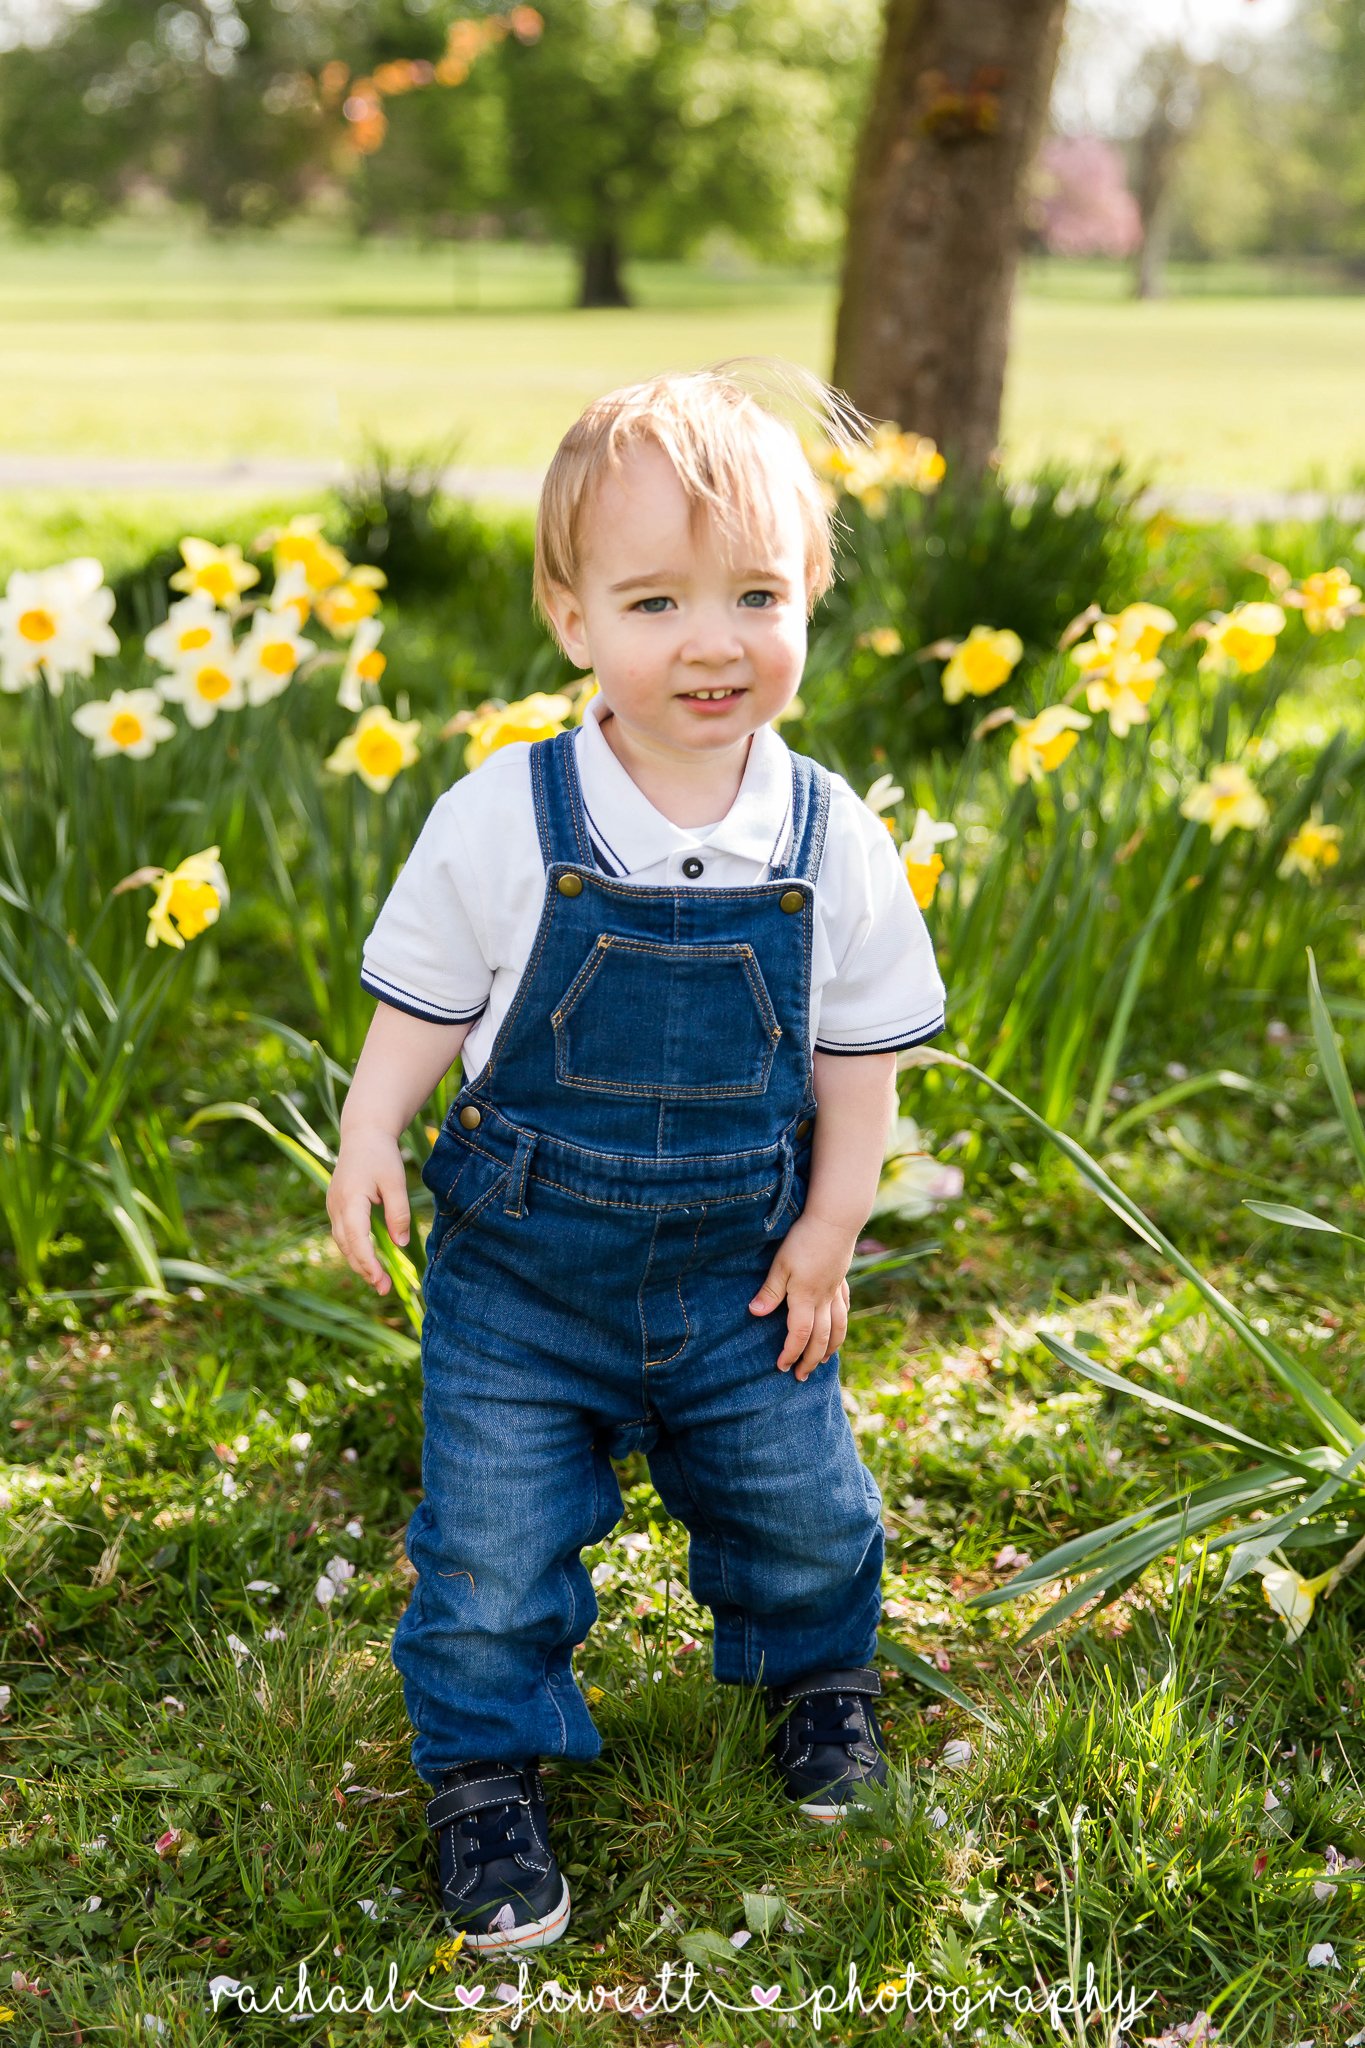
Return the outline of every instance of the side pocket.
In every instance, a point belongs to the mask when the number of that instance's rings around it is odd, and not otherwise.
[[[479,1150],[465,1148],[466,1154],[443,1195],[433,1186],[436,1203],[435,1217],[427,1243],[426,1273],[428,1278],[446,1256],[450,1246],[461,1238],[485,1211],[504,1196],[512,1177],[513,1166]]]

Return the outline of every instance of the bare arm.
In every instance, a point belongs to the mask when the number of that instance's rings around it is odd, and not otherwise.
[[[412,1016],[381,1000],[376,1008],[340,1117],[341,1146],[326,1199],[333,1237],[350,1267],[386,1295],[392,1285],[374,1253],[370,1210],[380,1204],[388,1233],[396,1244],[406,1245],[410,1232],[410,1208],[398,1137],[430,1097],[459,1054],[471,1024],[440,1025]]]
[[[755,1314],[767,1314],[787,1299],[787,1338],[777,1362],[781,1371],[796,1365],[796,1379],[803,1380],[840,1347],[847,1330],[848,1292],[846,1273],[874,1200],[896,1107],[896,1052],[891,1052],[849,1056],[814,1054],[814,1090],[818,1104],[806,1204],[777,1249],[763,1287],[748,1305]]]

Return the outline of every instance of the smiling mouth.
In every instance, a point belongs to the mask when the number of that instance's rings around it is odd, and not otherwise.
[[[712,690],[700,690],[681,694],[685,699],[703,701],[723,701],[743,694],[743,688],[736,686],[731,688]]]

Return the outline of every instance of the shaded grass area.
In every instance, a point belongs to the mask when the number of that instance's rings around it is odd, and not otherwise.
[[[831,274],[728,264],[641,262],[631,266],[634,309],[580,312],[572,308],[572,261],[562,249],[486,243],[341,242],[305,232],[206,243],[124,226],[93,237],[5,242],[8,323],[0,348],[11,454],[95,454],[185,461],[271,455],[350,460],[367,432],[405,450],[457,437],[462,461],[542,467],[577,410],[597,392],[670,368],[689,368],[742,352],[776,353],[828,373],[837,287]],[[1045,453],[1090,459],[1098,446],[1118,446],[1165,482],[1214,486],[1346,483],[1365,462],[1355,371],[1365,340],[1365,299],[1242,266],[1208,267],[1176,280],[1188,293],[1140,306],[1126,300],[1126,275],[1114,266],[1032,265],[1021,296],[1004,423],[1007,460],[1023,474]]]
[[[842,1362],[846,1407],[886,1502],[885,1722],[896,1768],[885,1800],[837,1835],[796,1825],[767,1776],[760,1696],[710,1681],[708,1617],[687,1592],[686,1532],[662,1512],[642,1455],[620,1463],[624,1521],[590,1553],[602,1617],[575,1664],[606,1745],[598,1763],[551,1765],[551,1815],[576,1905],[569,1936],[528,1966],[529,1985],[657,1987],[661,1965],[694,1966],[694,2011],[666,2018],[543,2017],[517,2040],[753,2042],[786,2032],[754,2009],[748,1986],[780,1984],[785,2008],[856,1973],[866,1996],[911,1964],[944,2000],[1096,1980],[1139,2001],[1135,2038],[1212,2009],[1225,2041],[1344,2040],[1360,2026],[1361,1886],[1349,1860],[1365,1855],[1357,1585],[1349,1579],[1292,1648],[1251,1580],[1215,1604],[1198,1568],[1181,1586],[1171,1557],[1103,1612],[1021,1649],[1041,1601],[968,1613],[964,1598],[1009,1576],[1001,1546],[1032,1553],[1223,1466],[1188,1428],[1066,1376],[1037,1340],[1062,1329],[1113,1367],[1262,1433],[1296,1428],[1286,1397],[1202,1318],[1160,1321],[1172,1284],[1060,1163],[983,1182],[960,1215],[880,1230],[889,1243],[937,1247],[904,1275],[860,1282]],[[218,2039],[205,1988],[217,1974],[292,1996],[303,1959],[315,1997],[417,1987],[468,2030],[455,1990],[516,1981],[516,1970],[447,1953],[390,1637],[411,1583],[401,1537],[421,1477],[418,1369],[337,1348],[208,1290],[172,1305],[57,1295],[11,1306],[0,1428],[15,1449],[5,1485],[3,1675],[12,1688],[0,1781],[0,1961],[46,1990],[8,1993],[20,2040],[146,2039],[149,2013],[178,2041]],[[1359,1412],[1363,1318],[1351,1255],[1266,1230],[1161,1129],[1127,1152],[1124,1184]],[[229,1271],[357,1300],[314,1195],[249,1129],[234,1125],[186,1142],[187,1205],[203,1255]],[[1277,1109],[1203,1105],[1177,1120],[1199,1151],[1315,1207],[1339,1178],[1302,1039],[1261,1056]],[[263,2038],[379,2038],[446,2022],[419,2009],[402,2017],[250,2021]],[[208,1016],[195,1029],[205,1090],[247,1093],[253,1050]],[[892,1647],[932,1655],[996,1726],[937,1701],[891,1660]],[[67,1253],[70,1285],[98,1281],[115,1249],[95,1227]],[[982,2012],[985,2040],[1055,2039],[1043,2020]],[[827,2014],[821,2038],[862,2042],[905,2020]],[[320,1606],[317,1579],[338,1556],[355,1567],[343,1596]],[[1309,1970],[1309,1948],[1331,1942],[1339,1969]],[[744,2011],[697,2009],[705,1989]],[[482,2019],[474,2038],[513,2039]]]

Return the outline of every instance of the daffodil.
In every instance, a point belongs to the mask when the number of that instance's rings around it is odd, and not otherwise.
[[[345,578],[316,596],[314,608],[319,619],[336,638],[348,638],[362,619],[372,616],[380,609],[379,591],[388,583],[385,573],[376,567],[361,565],[349,569]]]
[[[960,1197],[965,1182],[961,1168],[939,1162],[925,1150],[923,1138],[914,1119],[898,1116],[890,1140],[871,1214],[893,1213],[905,1220],[915,1220],[929,1213],[935,1206]]]
[[[253,706],[260,706],[283,692],[289,686],[300,663],[314,651],[314,643],[301,637],[295,612],[290,608],[279,611],[259,610],[253,614],[250,628],[238,650],[239,669],[246,688],[248,702]]]
[[[965,640],[955,643],[941,678],[944,697],[949,704],[960,702],[965,695],[984,696],[999,688],[1008,678],[1022,656],[1023,646],[1019,636],[1011,630],[977,626],[972,628]]]
[[[277,582],[292,571],[301,571],[304,584],[311,595],[329,590],[347,576],[351,566],[345,554],[321,536],[323,519],[321,514],[298,514],[282,527],[268,528],[254,543],[255,551],[270,548]]]
[[[1297,872],[1311,881],[1317,880],[1324,869],[1334,866],[1339,862],[1342,831],[1339,826],[1323,824],[1316,808],[1310,817],[1288,841],[1277,873],[1283,878]]]
[[[236,652],[230,643],[225,657],[216,648],[206,658],[185,663],[172,673],[159,679],[157,687],[162,698],[182,703],[187,722],[192,728],[201,729],[211,724],[220,711],[241,709],[246,700]]]
[[[1008,758],[1009,775],[1020,786],[1027,780],[1041,781],[1045,773],[1055,770],[1076,746],[1078,733],[1090,725],[1091,718],[1067,705],[1060,704],[1047,707],[1031,720],[1015,720],[1016,730]]]
[[[1332,1576],[1332,1567],[1312,1579],[1305,1579],[1289,1567],[1262,1560],[1256,1566],[1262,1577],[1263,1593],[1267,1603],[1286,1621],[1286,1641],[1293,1643],[1302,1634],[1313,1614],[1317,1596]]]
[[[525,698],[508,704],[484,707],[470,719],[464,758],[466,769],[475,769],[501,747],[520,741],[532,742],[553,736],[563,728],[573,708],[570,698],[562,693],[535,692]]]
[[[1181,814],[1193,821],[1210,824],[1212,843],[1219,844],[1233,828],[1255,829],[1265,822],[1269,812],[1266,801],[1255,788],[1245,768],[1240,763],[1224,763],[1211,768],[1208,781],[1197,784],[1180,805]]]
[[[104,585],[102,565],[93,557],[80,557],[40,571],[16,571],[10,575],[4,599],[0,601],[0,690],[14,694],[43,679],[53,697],[62,695],[67,675],[91,676],[96,655],[116,653],[120,644],[109,622],[114,606],[113,593]]]
[[[288,610],[293,612],[300,631],[306,627],[312,614],[314,597],[309,585],[306,571],[299,563],[289,565],[277,575],[269,598],[264,603],[264,608],[278,615]]]
[[[357,773],[370,789],[381,794],[387,791],[398,773],[420,758],[415,740],[421,721],[397,722],[384,705],[371,705],[361,712],[355,730],[342,740],[325,762],[325,768],[334,773]]]
[[[857,634],[854,644],[857,648],[868,648],[881,658],[891,658],[903,651],[903,640],[899,631],[893,626],[882,626]]]
[[[900,847],[900,853],[907,877],[919,908],[925,911],[932,903],[945,865],[936,848],[957,836],[957,827],[950,822],[936,821],[924,808],[919,808],[911,835]]]
[[[1071,660],[1081,671],[1091,712],[1108,714],[1112,732],[1124,738],[1134,724],[1146,722],[1148,706],[1157,680],[1165,671],[1157,653],[1164,638],[1176,627],[1174,616],[1161,607],[1137,601],[1112,617],[1102,615],[1095,623],[1091,639],[1072,649]]]
[[[146,634],[145,649],[147,655],[172,672],[215,658],[224,668],[230,665],[233,653],[231,622],[210,600],[201,595],[192,595],[171,604],[166,620]]]
[[[888,488],[910,488],[927,494],[937,488],[947,466],[935,443],[929,438],[901,430],[889,421],[877,425],[869,441],[842,446],[829,442],[806,442],[806,454],[823,485],[832,486],[857,499],[872,518],[882,518],[888,506]]]
[[[353,635],[342,672],[337,698],[339,705],[353,713],[359,713],[362,707],[364,685],[378,686],[387,666],[387,658],[377,647],[384,628],[377,620],[367,619],[360,622]]]
[[[153,947],[162,942],[182,951],[187,941],[199,936],[218,919],[229,898],[227,880],[219,859],[220,848],[216,845],[188,857],[171,871],[162,871],[156,884],[157,895],[148,915],[147,946]]]
[[[243,592],[261,580],[259,570],[244,561],[241,548],[236,542],[221,548],[202,538],[190,536],[181,539],[179,546],[185,566],[170,577],[170,587],[190,593],[202,595],[218,606],[231,608]]]
[[[1361,590],[1351,579],[1350,573],[1339,565],[1304,577],[1295,589],[1286,593],[1286,601],[1302,610],[1306,628],[1314,635],[1343,627],[1349,614],[1360,608]]]
[[[1230,613],[1202,623],[1199,629],[1207,643],[1199,662],[1200,671],[1221,675],[1236,673],[1251,675],[1263,668],[1274,654],[1279,634],[1283,631],[1286,621],[1282,607],[1275,603],[1259,601],[1239,604]]]
[[[863,800],[869,809],[878,814],[903,799],[905,792],[891,774],[883,773],[874,779],[866,792]]]
[[[1086,701],[1091,713],[1108,713],[1111,731],[1119,738],[1125,737],[1133,725],[1146,722],[1156,677],[1124,672],[1123,664],[1134,658],[1121,656],[1108,675],[1094,678],[1086,686]],[[1163,665],[1156,662],[1144,665],[1160,671]]]
[[[95,759],[120,753],[136,759],[148,758],[160,742],[175,736],[175,724],[161,714],[161,696],[155,688],[141,688],[130,691],[116,689],[109,700],[93,700],[78,706],[71,716],[77,730],[94,741]]]

